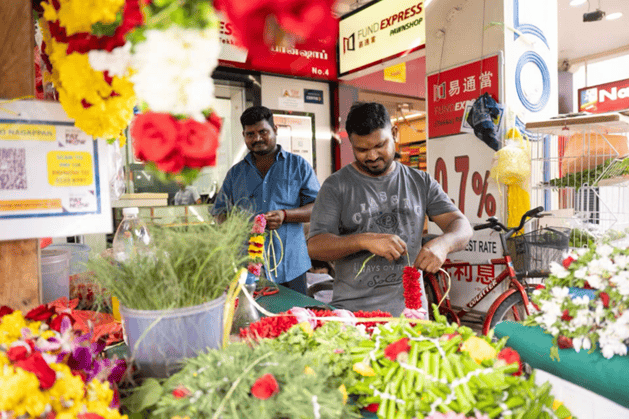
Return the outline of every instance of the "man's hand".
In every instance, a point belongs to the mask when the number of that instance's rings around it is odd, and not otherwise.
[[[279,228],[283,224],[285,220],[284,214],[285,214],[284,210],[274,210],[266,213],[264,215],[266,219],[267,223],[266,227],[270,230],[274,230]]]
[[[394,261],[398,259],[407,252],[406,243],[398,236],[393,234],[373,233],[368,233],[365,237],[364,248],[372,253],[385,258],[389,261]]]
[[[441,268],[447,257],[448,251],[446,246],[439,244],[439,238],[435,238],[429,242],[429,243],[422,247],[414,263],[414,265],[417,269],[426,271],[432,273],[436,273]]]

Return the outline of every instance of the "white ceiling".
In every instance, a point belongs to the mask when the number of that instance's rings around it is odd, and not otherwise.
[[[570,0],[556,0],[558,4],[558,55],[560,63],[566,60],[570,62],[594,55],[625,49],[625,53],[629,53],[629,0],[590,0],[577,7],[569,6]],[[583,14],[589,10],[593,11],[600,7],[604,11],[609,15],[614,12],[622,12],[623,16],[619,19],[611,21],[605,20],[594,22],[583,22]],[[363,4],[369,3],[369,0],[337,0],[335,8],[338,15],[342,15],[352,10],[351,5],[356,3]],[[431,0],[436,3],[441,0]]]

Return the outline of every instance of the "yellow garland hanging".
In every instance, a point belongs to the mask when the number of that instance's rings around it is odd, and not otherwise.
[[[41,24],[43,37],[46,44],[46,50],[53,67],[52,75],[53,83],[59,94],[59,99],[64,109],[70,118],[74,119],[76,126],[91,136],[105,138],[118,138],[123,146],[125,139],[123,132],[129,124],[133,116],[133,108],[136,103],[136,98],[132,82],[126,77],[114,76],[110,86],[105,80],[104,72],[94,70],[89,63],[88,54],[73,53],[67,56],[67,44],[55,41],[50,35],[47,23],[42,20]],[[85,107],[85,103],[92,106]]]
[[[114,23],[117,17],[117,13],[122,10],[126,0],[58,0],[60,6],[58,10],[46,2],[41,3],[44,10],[43,17],[48,21],[58,21],[61,26],[65,28],[68,36],[78,33],[92,31],[92,25],[96,23],[109,24]]]

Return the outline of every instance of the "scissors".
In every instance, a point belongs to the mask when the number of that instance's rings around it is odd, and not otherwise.
[[[279,293],[279,289],[274,287],[270,287],[266,286],[268,287],[264,287],[261,289],[253,292],[254,299],[257,299],[261,297],[266,296],[273,295]]]

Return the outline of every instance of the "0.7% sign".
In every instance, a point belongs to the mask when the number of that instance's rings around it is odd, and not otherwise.
[[[471,183],[472,191],[479,197],[479,201],[476,216],[483,219],[483,210],[487,216],[494,216],[496,213],[496,201],[493,195],[488,192],[488,183],[490,172],[488,169],[483,176],[480,172],[476,171],[471,175]],[[469,156],[455,156],[454,163],[455,172],[460,173],[461,177],[459,190],[458,209],[465,215],[466,188],[467,188],[469,172]],[[448,194],[448,176],[446,163],[442,158],[438,158],[435,165],[435,178],[441,185],[443,190]]]

